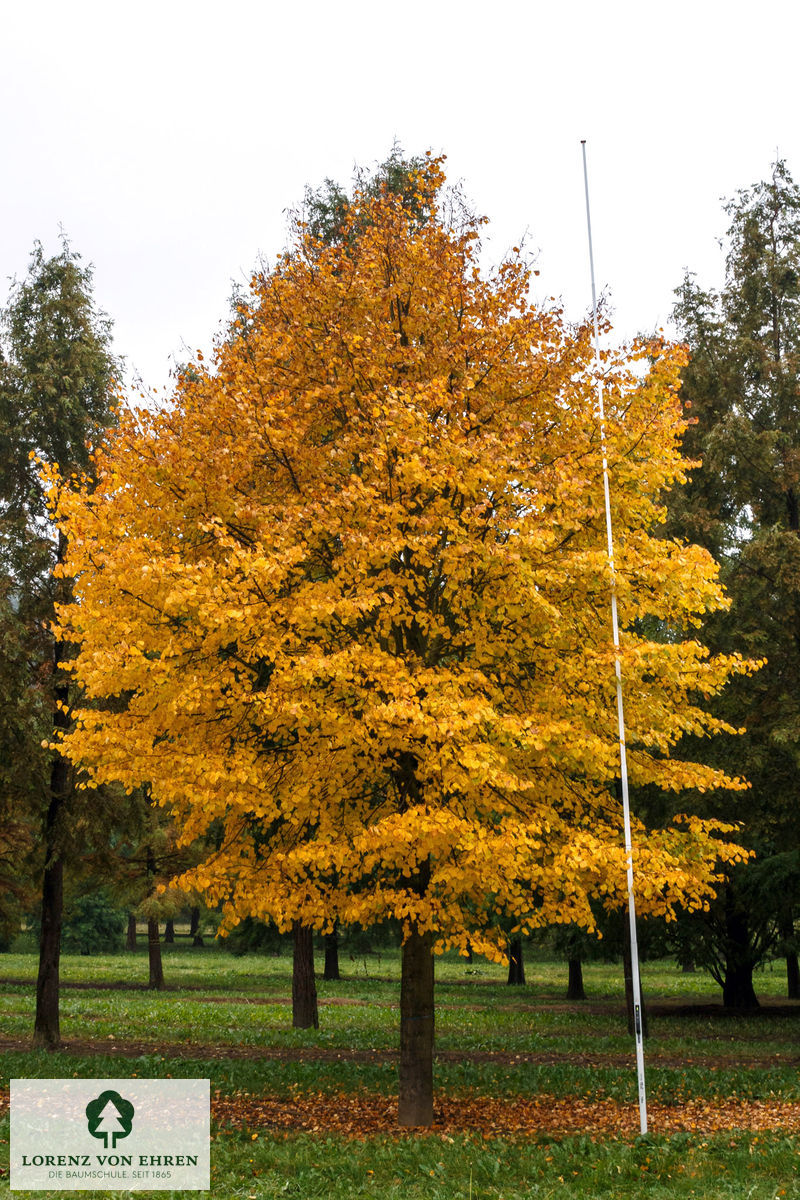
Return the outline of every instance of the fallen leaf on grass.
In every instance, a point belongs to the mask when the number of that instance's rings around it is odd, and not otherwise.
[[[501,1098],[471,1097],[441,1097],[436,1103],[433,1133],[477,1132],[485,1137],[544,1133],[633,1136],[639,1132],[639,1108],[609,1099],[561,1098],[542,1095],[534,1097]],[[244,1094],[224,1096],[216,1093],[212,1099],[212,1116],[221,1127],[265,1131],[296,1131],[336,1133],[359,1139],[380,1133],[409,1133],[397,1123],[396,1100],[368,1093],[340,1094],[321,1093],[294,1094],[290,1099]],[[758,1131],[779,1129],[789,1132],[800,1132],[800,1101],[763,1101],[729,1098],[721,1099],[689,1099],[677,1105],[649,1104],[651,1132],[694,1132],[707,1133],[731,1130]]]

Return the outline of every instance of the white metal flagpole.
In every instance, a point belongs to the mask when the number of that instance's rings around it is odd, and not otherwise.
[[[620,755],[620,773],[623,808],[632,971],[636,1054],[640,1124],[641,1134],[648,1132],[644,1064],[642,1014],[635,904],[629,795],[626,749],[615,565],[608,466],[607,459],[603,386],[600,357],[598,322],[585,139],[581,140],[583,161],[592,298],[598,409],[599,415],[608,556],[611,580],[611,613],[615,656],[616,698]]]

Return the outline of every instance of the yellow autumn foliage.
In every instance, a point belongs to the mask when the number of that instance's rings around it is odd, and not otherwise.
[[[416,183],[432,217],[422,224],[395,195],[357,199],[350,215],[359,234],[331,247],[315,243],[300,224],[293,249],[254,283],[211,367],[199,362],[183,374],[166,411],[125,413],[97,458],[99,484],[92,491],[51,480],[57,516],[70,545],[64,571],[74,578],[74,603],[60,610],[61,634],[76,644],[74,667],[87,699],[62,747],[98,783],[147,784],[158,802],[172,807],[187,841],[215,826],[220,849],[179,881],[223,905],[228,925],[248,915],[325,926],[395,917],[447,944],[492,950],[503,942],[498,923],[509,916],[522,931],[556,921],[593,927],[590,899],[619,905],[626,889],[621,817],[613,790],[618,761],[600,445],[590,331],[528,302],[526,266],[514,256],[488,277],[477,268],[477,221],[452,226],[441,207],[442,163],[431,158]],[[652,341],[603,357],[608,449],[612,483],[631,782],[674,790],[744,786],[676,754],[681,738],[725,729],[702,706],[735,673],[752,668],[737,657],[710,657],[693,632],[704,612],[724,604],[714,563],[703,550],[657,537],[663,491],[684,478],[680,442],[686,424],[677,395],[682,350]],[[720,860],[738,857],[723,828],[691,818],[659,832],[633,826],[640,911],[665,914],[706,901]]]

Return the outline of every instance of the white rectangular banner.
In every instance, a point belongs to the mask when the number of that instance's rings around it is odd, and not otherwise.
[[[138,1079],[19,1079],[10,1081],[10,1186],[12,1190],[207,1190],[210,1185],[210,1083],[208,1079],[180,1079],[158,1080]]]

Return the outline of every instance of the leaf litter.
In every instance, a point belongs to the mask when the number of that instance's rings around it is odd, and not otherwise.
[[[212,1116],[222,1131],[248,1131],[254,1139],[263,1134],[306,1132],[332,1134],[358,1139],[384,1134],[428,1133],[449,1135],[470,1132],[487,1137],[579,1133],[588,1137],[629,1136],[639,1134],[639,1107],[610,1099],[568,1098],[545,1095],[509,1099],[480,1096],[440,1096],[435,1102],[434,1126],[410,1130],[398,1125],[396,1099],[369,1093],[298,1092],[289,1099],[246,1093],[212,1095]],[[652,1133],[694,1132],[703,1134],[738,1130],[756,1132],[775,1130],[800,1134],[800,1101],[733,1098],[690,1098],[671,1105],[657,1102],[647,1106]]]

